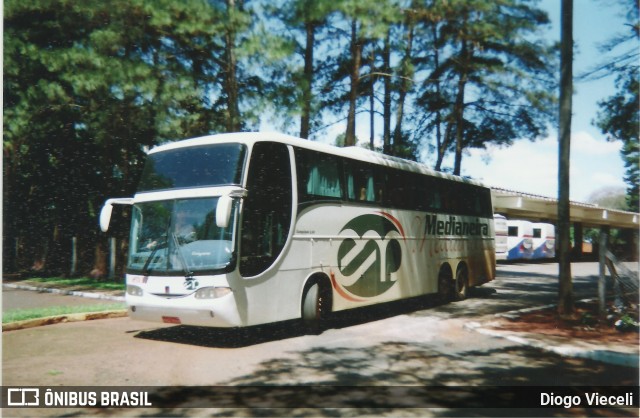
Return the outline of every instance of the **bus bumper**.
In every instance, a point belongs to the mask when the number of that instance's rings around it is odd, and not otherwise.
[[[137,297],[127,294],[126,299],[129,317],[134,320],[198,326],[227,328],[243,326],[233,293],[220,298],[207,300],[197,300],[193,295],[177,298],[167,298],[156,296]]]

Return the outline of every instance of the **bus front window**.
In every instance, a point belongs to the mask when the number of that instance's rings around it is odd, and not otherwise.
[[[218,197],[212,198],[183,199],[141,203],[134,206],[133,213],[129,252],[128,271],[134,273],[164,275],[204,274],[225,271],[233,268],[234,258],[234,236],[236,225],[237,206],[235,203],[228,228],[220,228],[216,225],[215,212]]]
[[[215,144],[174,149],[149,154],[138,188],[138,193],[143,192],[200,187],[226,185],[240,185],[245,162],[246,146],[239,144],[230,143],[228,144]]]

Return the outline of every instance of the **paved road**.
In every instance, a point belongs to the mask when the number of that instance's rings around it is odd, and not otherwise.
[[[3,385],[29,386],[88,385],[127,385],[158,386],[300,384],[355,385],[562,385],[638,385],[637,370],[581,359],[571,359],[466,330],[463,325],[471,320],[485,319],[496,313],[553,303],[557,294],[557,264],[521,265],[499,265],[497,280],[476,290],[469,300],[446,305],[399,303],[338,315],[330,329],[317,336],[304,335],[294,323],[280,324],[239,331],[203,329],[139,322],[126,318],[63,324],[3,333]],[[582,263],[573,265],[574,287],[577,299],[597,296],[597,263]],[[188,401],[199,393],[175,389],[164,389],[163,395]],[[178,408],[169,412],[186,415],[202,415],[203,411]]]

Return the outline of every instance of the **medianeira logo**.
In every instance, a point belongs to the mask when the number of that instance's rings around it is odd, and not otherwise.
[[[345,237],[339,244],[337,254],[337,263],[341,278],[334,281],[333,285],[337,292],[347,300],[358,301],[377,296],[389,290],[396,282],[395,272],[399,270],[402,260],[402,247],[399,241],[405,239],[404,231],[399,221],[389,213],[383,212],[372,213],[359,216],[349,221],[342,229],[339,235]]]

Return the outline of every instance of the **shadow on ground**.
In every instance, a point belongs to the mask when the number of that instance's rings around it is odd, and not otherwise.
[[[215,348],[237,348],[302,336],[311,333],[304,326],[301,320],[294,320],[249,327],[228,329],[190,326],[178,326],[138,332],[134,337],[144,339]],[[436,297],[427,296],[398,301],[333,313],[324,325],[323,329],[340,329],[398,316],[421,312],[424,315],[434,314],[436,309],[454,309],[438,301]],[[497,291],[489,288],[479,288],[470,290],[470,298],[481,299],[493,297]],[[450,304],[459,308],[465,302],[455,302]]]
[[[324,329],[340,329],[385,319],[400,315],[432,316],[442,318],[473,318],[513,310],[536,303],[540,304],[551,303],[557,294],[557,280],[546,274],[538,278],[527,277],[521,281],[515,280],[504,281],[500,280],[478,287],[470,289],[468,300],[442,304],[435,295],[425,296],[333,313],[325,324]],[[237,348],[306,335],[307,331],[300,321],[285,321],[277,323],[243,328],[226,329],[202,327],[180,326],[145,331],[135,334],[137,338],[216,348]]]
[[[357,416],[412,416],[411,410],[421,411],[420,416],[424,416],[426,408],[439,408],[435,416],[566,416],[568,410],[542,409],[512,409],[535,405],[542,390],[554,390],[558,393],[595,389],[586,387],[631,386],[630,392],[638,388],[637,370],[609,365],[583,359],[568,359],[526,347],[513,346],[488,350],[470,350],[462,353],[444,354],[424,344],[388,342],[377,346],[355,350],[348,347],[333,349],[319,347],[298,353],[294,358],[268,360],[261,364],[254,373],[228,382],[226,386],[214,388],[164,388],[154,394],[156,404],[162,405],[161,414],[171,416],[189,415],[189,408],[195,405],[206,405],[211,408],[240,408],[214,412],[210,416],[274,416],[274,408],[285,408],[289,416],[343,416],[341,408],[357,408]],[[637,409],[593,409],[575,408],[570,411],[577,416],[637,416]]]
[[[524,308],[535,307],[557,303],[558,279],[554,274],[548,274],[520,271],[517,264],[500,265],[500,277],[494,281],[479,287],[470,289],[469,298],[465,301],[442,304],[433,295],[399,301],[334,313],[325,325],[325,328],[344,328],[389,318],[400,315],[429,316],[442,319],[461,318],[476,320],[480,317]],[[236,329],[216,329],[201,327],[180,326],[141,332],[135,336],[139,338],[216,348],[238,348],[301,336],[308,333],[299,321],[287,321],[279,323]],[[573,280],[575,298],[579,299],[597,296],[597,276],[576,276]]]
[[[531,347],[516,345],[482,348],[474,345],[474,334],[469,333],[469,345],[449,352],[436,344],[392,341],[364,347],[314,347],[260,363],[252,373],[226,382],[223,387],[180,387],[159,389],[153,395],[159,407],[153,415],[172,416],[201,415],[198,407],[207,408],[207,416],[540,416],[638,416],[638,408],[604,408],[540,409],[533,407],[542,389],[561,393],[614,388],[637,393],[638,379],[637,369],[617,366],[580,358],[568,358]],[[507,277],[474,290],[467,301],[440,305],[432,298],[414,299],[336,314],[329,323],[330,328],[342,328],[401,315],[431,316],[443,319],[467,317],[471,320],[486,315],[555,302],[557,295],[557,278],[552,275],[519,273],[516,266],[504,272]],[[218,330],[177,327],[140,333],[136,337],[213,347],[241,347],[303,335],[306,331],[297,321],[237,330]],[[597,279],[591,276],[573,278],[578,297],[584,297],[597,288]]]
[[[213,348],[238,348],[305,335],[304,329],[296,320],[278,323],[252,327],[228,329],[188,326],[178,326],[138,332],[134,337],[138,338],[159,341]]]

